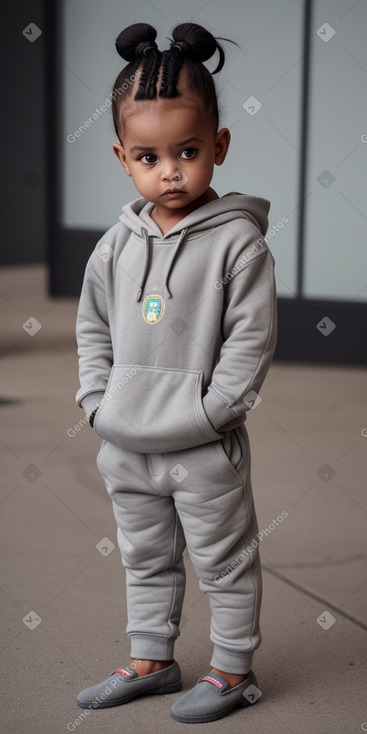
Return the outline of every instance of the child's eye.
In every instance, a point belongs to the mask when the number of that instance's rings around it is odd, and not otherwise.
[[[196,148],[188,148],[181,152],[187,154],[184,159],[188,160],[194,158],[196,154],[197,150]]]
[[[155,159],[153,160],[147,160],[143,162],[147,165],[150,165],[156,162],[157,156],[153,154],[143,154],[139,159],[139,160],[148,159]]]

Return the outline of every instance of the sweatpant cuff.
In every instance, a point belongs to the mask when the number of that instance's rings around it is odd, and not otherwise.
[[[233,651],[214,645],[214,649],[212,658],[210,662],[211,666],[224,672],[242,675],[248,673],[251,669],[254,652],[243,652]]]
[[[129,636],[131,640],[131,649],[130,654],[132,658],[156,660],[170,660],[174,659],[174,650],[175,638],[168,638],[160,636],[139,634],[130,634]]]

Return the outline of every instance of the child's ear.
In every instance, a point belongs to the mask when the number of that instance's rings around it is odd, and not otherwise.
[[[117,143],[114,143],[112,147],[115,154],[119,160],[125,171],[128,176],[131,176],[131,174],[127,163],[124,149],[122,145]]]
[[[230,142],[231,137],[230,132],[227,128],[223,128],[216,134],[215,143],[215,165],[221,165],[224,161],[227,154]]]

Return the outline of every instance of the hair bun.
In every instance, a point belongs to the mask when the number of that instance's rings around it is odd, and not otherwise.
[[[197,62],[202,62],[207,60],[212,57],[218,49],[220,56],[220,60],[216,69],[212,73],[216,73],[223,67],[224,61],[224,54],[223,50],[213,35],[202,26],[194,23],[184,23],[175,27],[172,34],[173,38],[170,49],[175,48],[188,57]]]
[[[117,38],[115,44],[117,51],[122,58],[129,62],[138,56],[142,56],[152,49],[159,50],[155,40],[157,36],[157,32],[151,25],[144,23],[137,23],[129,26],[122,31]]]

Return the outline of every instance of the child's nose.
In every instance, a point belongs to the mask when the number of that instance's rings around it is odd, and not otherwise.
[[[164,180],[170,180],[179,175],[178,167],[177,165],[177,161],[168,161],[162,165],[162,169],[161,178]]]

